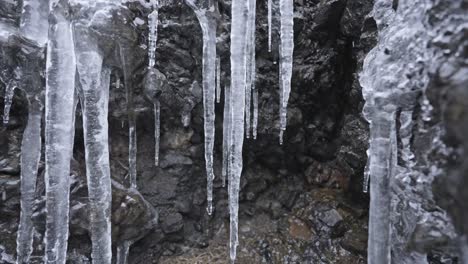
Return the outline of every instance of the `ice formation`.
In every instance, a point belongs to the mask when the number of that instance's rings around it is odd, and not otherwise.
[[[268,19],[267,17],[268,23],[268,51],[271,52],[272,48],[272,1],[274,0],[268,0],[267,6],[268,10]]]
[[[228,185],[230,218],[230,257],[233,262],[236,258],[236,251],[238,244],[238,216],[240,181],[243,166],[242,153],[244,136],[245,116],[245,98],[246,76],[246,67],[247,55],[246,50],[247,42],[246,29],[247,27],[248,1],[240,0],[232,0],[231,41],[231,102],[230,106],[231,110],[231,116],[230,133],[226,133],[231,137],[231,143],[228,155]]]
[[[280,0],[280,19],[281,23],[280,30],[280,91],[280,144],[283,144],[283,136],[287,123],[287,109],[291,88],[291,84],[293,61],[294,39],[294,1],[292,0]]]
[[[9,123],[9,118],[10,110],[11,108],[14,95],[14,92],[17,87],[17,84],[15,80],[13,79],[11,79],[6,82],[6,86],[4,102],[4,106],[3,123],[5,125]]]
[[[220,103],[221,97],[221,60],[219,56],[218,55],[216,62],[216,103]]]
[[[103,58],[98,48],[96,40],[88,33],[86,20],[84,23],[76,22],[74,25],[74,35],[76,55],[78,78],[80,83],[79,94],[83,120],[83,129],[85,148],[86,170],[89,202],[90,224],[92,247],[91,257],[94,263],[111,263],[112,254],[111,241],[111,185],[109,151],[108,142],[108,123],[107,119],[108,113],[109,92],[110,82],[110,69],[103,67]]]
[[[418,94],[422,92],[427,81],[422,66],[425,59],[424,49],[426,41],[423,36],[425,32],[423,17],[424,8],[423,1],[412,1],[406,0],[400,1],[398,11],[392,9],[392,3],[384,0],[377,0],[374,6],[373,13],[379,32],[379,44],[369,53],[365,59],[360,79],[366,103],[363,110],[365,118],[370,122],[370,146],[368,152],[369,158],[366,170],[363,190],[367,190],[368,177],[370,176],[370,198],[368,257],[368,263],[427,263],[426,257],[422,254],[406,254],[401,242],[402,236],[406,236],[414,227],[415,223],[401,223],[397,220],[392,220],[393,204],[404,204],[408,201],[399,201],[398,192],[405,192],[404,196],[408,199],[412,196],[411,192],[397,187],[407,185],[412,177],[428,177],[411,170],[414,164],[413,157],[410,147],[413,129],[413,110],[417,103]],[[422,212],[408,206],[404,213],[413,214],[415,219]],[[391,52],[387,47],[393,47]],[[393,255],[398,259],[393,259]]]
[[[223,145],[222,168],[222,186],[225,187],[226,178],[229,174],[229,153],[232,140],[231,133],[232,117],[231,110],[232,92],[231,94],[230,84],[226,84],[224,91],[225,91],[224,103],[223,122]]]
[[[205,145],[205,157],[207,180],[207,211],[210,216],[213,210],[212,200],[213,202],[213,182],[214,178],[213,165],[213,154],[215,135],[215,115],[216,79],[216,35],[217,23],[215,13],[217,8],[215,1],[202,1],[186,0],[186,3],[192,8],[196,15],[201,27],[203,36],[203,95],[204,117]]]
[[[111,183],[109,158],[108,115],[109,93],[111,69],[106,65],[96,36],[89,28],[89,17],[70,16],[68,1],[52,1],[51,5],[44,5],[32,0],[25,0],[21,22],[20,33],[40,47],[47,45],[46,82],[45,96],[41,97],[41,87],[26,80],[19,82],[19,88],[30,87],[26,92],[29,103],[29,117],[23,140],[21,217],[18,235],[18,263],[27,263],[32,250],[32,228],[31,217],[41,145],[41,121],[44,102],[40,99],[45,97],[45,157],[46,208],[45,263],[65,263],[68,237],[70,166],[73,150],[75,115],[78,99],[82,110],[88,191],[93,263],[111,263],[112,257],[111,230]],[[223,137],[223,159],[222,182],[228,181],[230,220],[230,258],[235,261],[238,243],[238,214],[240,179],[243,165],[242,156],[244,136],[256,138],[258,118],[258,90],[255,84],[256,73],[255,50],[256,1],[232,0],[231,48],[231,83],[225,85]],[[203,32],[203,95],[205,142],[205,156],[207,180],[207,214],[213,213],[213,155],[215,128],[215,102],[221,101],[221,60],[216,54],[217,1],[204,1],[186,0],[187,4],[194,10]],[[159,163],[160,103],[161,86],[155,66],[159,4],[166,5],[172,1],[138,1],[145,7],[154,9],[149,15],[148,67],[145,75],[144,92],[154,105],[155,125],[155,164]],[[286,126],[286,109],[289,96],[292,70],[293,33],[293,0],[280,0],[281,19],[281,71],[281,134]],[[129,179],[131,188],[136,188],[136,155],[137,151],[136,120],[133,98],[133,58],[129,56],[131,48],[124,41],[117,44],[126,92],[129,138]],[[19,76],[14,76],[7,83],[4,121],[8,123],[8,113]],[[125,263],[131,241],[125,241],[117,250],[117,263]],[[268,44],[271,52],[272,12],[272,0],[268,0]],[[83,8],[94,7],[99,4],[119,5],[103,1],[74,0]],[[15,32],[1,31],[2,40]],[[187,118],[184,114],[184,126],[188,126],[190,121],[190,110]],[[116,78],[115,87],[120,88],[120,78]],[[188,98],[190,109],[196,104]]]
[[[256,69],[255,54],[255,30],[256,8],[256,0],[248,0],[248,8],[246,38],[246,77],[245,96],[246,100],[245,111],[245,123],[246,137],[250,139],[251,125],[251,113],[252,91],[255,85],[255,73]]]
[[[36,183],[39,164],[41,153],[41,131],[42,113],[44,105],[44,88],[41,83],[34,82],[40,78],[40,74],[31,68],[23,69],[28,77],[22,78],[21,84],[20,88],[25,91],[28,101],[28,121],[23,136],[21,147],[21,206],[20,221],[17,234],[17,263],[28,263],[32,252],[33,238],[33,227],[32,220],[33,208],[36,190]],[[41,5],[36,1],[27,0],[23,2],[23,12],[20,26],[20,30],[24,37],[36,42],[41,51],[47,42],[48,32],[48,3]]]
[[[147,80],[145,84],[144,90],[146,95],[152,102],[154,107],[155,141],[155,165],[158,166],[159,164],[159,156],[160,134],[160,104],[159,99],[160,91],[160,87],[157,87],[157,73],[154,69],[155,63],[156,46],[157,38],[158,16],[158,9],[157,2],[155,2],[154,10],[150,14],[148,18],[149,24],[149,47],[148,52],[149,62],[147,76]]]
[[[66,256],[68,240],[69,200],[69,185],[70,164],[73,148],[74,126],[75,78],[76,62],[71,24],[67,18],[67,6],[63,6],[61,1],[52,5],[49,33],[49,38],[47,51],[46,74],[45,133],[45,162],[46,208],[47,212],[45,242],[45,263],[52,263],[65,264]]]
[[[126,54],[130,54],[129,49],[120,44],[120,54],[122,66],[124,74],[124,82],[126,93],[127,109],[129,132],[129,169],[130,187],[137,189],[137,164],[136,166],[137,158],[136,160],[137,152],[137,145],[136,122],[136,115],[135,110],[133,104],[133,96],[132,75],[130,71],[132,63],[132,59]]]

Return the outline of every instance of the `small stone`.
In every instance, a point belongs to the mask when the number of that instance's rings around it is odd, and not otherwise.
[[[180,213],[172,213],[165,216],[165,217],[161,219],[162,221],[161,226],[164,233],[168,234],[170,233],[174,233],[181,230],[184,226],[183,217]]]

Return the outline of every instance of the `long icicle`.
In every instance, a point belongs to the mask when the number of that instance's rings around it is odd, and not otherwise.
[[[41,153],[41,126],[43,105],[42,96],[38,96],[38,99],[31,96],[28,100],[29,104],[28,111],[28,122],[25,130],[23,134],[23,138],[21,148],[21,209],[20,219],[17,236],[17,263],[22,264],[29,263],[29,259],[33,249],[33,231],[34,229],[32,219],[33,209],[36,191],[36,183],[39,164]]]
[[[238,241],[238,213],[239,201],[240,179],[243,165],[242,152],[244,139],[245,105],[246,66],[246,47],[247,42],[246,34],[248,6],[248,1],[242,0],[232,0],[231,41],[231,94],[232,102],[231,107],[232,111],[231,113],[232,119],[231,134],[232,140],[228,160],[229,180],[228,185],[230,217],[230,258],[232,262],[236,260]]]
[[[216,102],[219,103],[220,103],[221,93],[221,61],[219,56],[218,55],[216,62]]]
[[[255,26],[256,0],[248,0],[248,11],[247,30],[246,34],[247,38],[246,49],[246,85],[245,89],[246,97],[245,116],[246,134],[246,138],[250,138],[251,126],[251,118],[252,110],[251,112],[252,91],[253,85],[255,81],[255,76],[251,73],[255,73]]]
[[[46,212],[47,210],[45,241],[45,264],[65,264],[66,260],[69,220],[69,186],[70,162],[73,150],[74,124],[75,82],[76,62],[73,42],[73,35],[70,23],[66,18],[66,14],[69,8],[67,3],[60,1],[54,6],[54,10],[50,13],[53,18],[49,29],[49,39],[47,52],[46,73],[45,136],[45,162]]]
[[[280,32],[281,36],[280,45],[280,112],[280,144],[283,144],[283,136],[287,123],[287,109],[291,88],[291,84],[293,61],[294,39],[294,4],[293,0],[280,0],[280,17],[281,25]]]
[[[215,101],[216,85],[215,81],[216,71],[216,34],[217,22],[213,12],[216,12],[217,8],[216,5],[218,1],[197,2],[198,6],[194,0],[186,0],[186,3],[194,10],[201,27],[203,35],[203,67],[202,71],[203,75],[203,94],[204,116],[205,146],[205,158],[207,178],[207,212],[210,216],[213,211],[213,182],[214,178],[213,165],[213,154],[215,135]]]
[[[130,187],[137,189],[137,182],[136,178],[137,170],[136,162],[137,150],[136,119],[136,116],[133,104],[133,96],[132,75],[130,71],[134,68],[133,67],[131,60],[127,54],[130,54],[130,51],[120,45],[120,53],[122,65],[124,76],[124,81],[126,92],[127,110],[129,130],[129,167]]]
[[[253,139],[257,139],[257,135],[258,117],[258,89],[255,87],[252,92],[253,92],[253,112],[252,129]]]
[[[34,227],[32,222],[32,218],[35,195],[38,170],[41,154],[41,131],[42,113],[44,105],[44,90],[41,73],[38,73],[35,68],[36,63],[30,63],[25,70],[29,78],[22,78],[21,83],[21,89],[26,92],[28,100],[28,122],[23,134],[21,149],[21,205],[20,218],[17,235],[17,263],[21,264],[28,263],[33,249],[33,241]],[[21,33],[27,38],[36,42],[42,55],[44,46],[47,43],[49,26],[48,22],[49,10],[49,5],[48,0],[41,2],[34,0],[24,0],[23,4],[20,28]]]
[[[158,15],[158,1],[153,1],[153,10],[148,17],[149,23],[149,62],[148,66],[150,70],[155,72],[149,74],[155,74],[154,77],[155,79],[145,87],[145,91],[150,99],[153,103],[154,110],[155,138],[155,165],[158,166],[159,164],[160,138],[160,107],[158,89],[160,87],[156,87],[157,83],[157,75],[153,68],[154,68],[155,64],[156,49],[157,39]]]
[[[77,70],[80,83],[79,94],[82,112],[87,184],[88,188],[91,239],[92,243],[92,249],[91,256],[94,263],[107,264],[111,263],[112,254],[111,231],[111,186],[108,127],[108,112],[110,77],[110,69],[103,67],[103,58],[99,51],[97,43],[90,35],[87,30],[87,26],[81,23],[74,24],[74,33],[77,61]]]
[[[225,187],[226,179],[229,174],[228,170],[228,166],[229,162],[228,163],[229,154],[231,143],[231,127],[232,123],[231,108],[231,102],[232,98],[231,91],[229,84],[226,84],[224,91],[225,91],[224,103],[223,124],[223,149],[222,172],[222,186]]]
[[[271,52],[272,50],[272,1],[274,0],[268,0],[268,4],[267,2],[268,8],[268,51]]]

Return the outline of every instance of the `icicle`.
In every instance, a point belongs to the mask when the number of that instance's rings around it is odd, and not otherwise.
[[[294,17],[294,4],[293,0],[280,0],[280,15],[281,27],[280,31],[281,35],[280,46],[280,131],[280,145],[282,142],[282,137],[287,124],[287,109],[291,88],[291,84],[293,61],[294,39],[293,21]]]
[[[268,0],[268,51],[271,52],[272,48],[272,1],[274,0]]]
[[[229,152],[231,144],[231,127],[232,123],[231,112],[231,90],[228,84],[225,87],[224,107],[223,120],[223,149],[222,172],[222,186],[225,187],[226,179],[228,173],[228,167],[229,161],[228,163]]]
[[[155,138],[155,165],[158,166],[159,164],[160,126],[160,108],[159,97],[161,92],[160,87],[157,87],[157,73],[154,69],[157,39],[158,15],[158,1],[154,1],[153,6],[154,10],[149,16],[148,20],[149,20],[149,60],[147,80],[145,84],[145,93],[148,98],[152,101],[154,106],[154,110]]]
[[[123,244],[118,245],[117,248],[117,253],[116,264],[126,264],[128,263],[128,259],[129,249],[132,243],[131,241],[125,241],[121,243]]]
[[[46,72],[45,137],[45,163],[46,207],[47,211],[45,241],[45,263],[65,264],[66,260],[68,233],[69,205],[69,186],[70,162],[72,155],[73,148],[74,126],[75,80],[76,64],[71,26],[66,17],[69,7],[61,1],[56,3],[50,13],[52,17],[49,32],[49,37],[47,53]]]
[[[39,164],[41,153],[41,127],[43,103],[40,95],[36,100],[35,95],[29,96],[28,121],[26,128],[23,134],[23,138],[21,148],[21,209],[20,219],[17,236],[17,263],[21,264],[25,263],[29,263],[29,259],[33,249],[33,229],[32,216],[36,190],[36,183]],[[42,90],[42,87],[37,87],[41,90]]]
[[[145,78],[144,88],[144,92],[147,98],[152,102],[154,107],[155,123],[155,165],[158,166],[159,164],[159,155],[160,133],[160,105],[159,98],[161,94],[161,87],[158,86],[158,75],[156,69],[152,68],[148,68]]]
[[[148,18],[149,22],[148,21],[149,27],[149,50],[148,48],[149,56],[149,67],[152,68],[155,66],[155,57],[156,49],[157,37],[158,17],[158,11],[157,7],[149,14]]]
[[[137,170],[136,162],[137,148],[136,121],[136,116],[133,104],[133,96],[132,75],[129,71],[133,70],[131,58],[126,55],[131,52],[124,48],[120,44],[120,53],[122,64],[123,71],[124,75],[124,81],[126,92],[127,109],[129,132],[129,167],[130,187],[137,189],[137,183],[136,178]]]
[[[92,248],[91,257],[94,263],[110,264],[112,256],[111,229],[111,183],[110,170],[108,126],[108,112],[110,77],[111,70],[103,67],[103,58],[98,49],[97,42],[88,34],[86,25],[80,24],[76,24],[74,28],[78,75],[80,83],[79,95],[82,111],[86,166],[86,171],[89,201],[90,225]]]
[[[232,0],[232,6],[231,37],[231,105],[232,112],[231,113],[232,119],[231,134],[232,140],[228,157],[229,179],[228,183],[230,218],[230,257],[231,261],[235,261],[236,257],[236,251],[238,244],[238,213],[239,199],[240,179],[243,165],[242,154],[244,136],[245,108],[246,64],[247,58],[246,50],[247,40],[246,36],[248,5],[248,1],[242,0]]]
[[[207,213],[211,216],[213,209],[212,203],[213,197],[212,191],[214,175],[213,168],[213,154],[215,134],[215,101],[216,85],[215,81],[216,71],[216,34],[217,22],[213,13],[218,9],[214,5],[215,1],[209,1],[209,6],[203,6],[203,3],[190,0],[186,0],[187,4],[193,9],[197,17],[201,27],[203,35],[203,94],[204,116],[205,144],[205,158],[207,178]]]
[[[158,166],[159,166],[159,160],[160,140],[160,105],[159,101],[154,104],[155,125],[155,165]]]
[[[10,80],[6,85],[5,95],[4,100],[4,108],[3,121],[4,125],[7,125],[9,122],[9,116],[12,103],[14,95],[14,91],[17,87],[16,81],[12,80]]]
[[[259,89],[255,88],[253,90],[253,116],[252,127],[253,139],[257,139],[257,135],[258,117],[258,90]]]
[[[252,89],[254,85],[255,79],[255,38],[256,0],[248,0],[248,16],[246,34],[246,85],[245,89],[246,97],[245,116],[246,134],[246,138],[250,138],[251,122],[251,105]]]
[[[390,186],[396,167],[397,144],[396,135],[396,124],[394,112],[387,112],[382,108],[374,118],[370,128],[373,140],[370,146],[370,153],[372,153],[372,157],[369,164],[369,171],[372,176],[370,183],[370,196],[371,194],[369,221],[369,230],[368,259],[369,263],[390,263],[390,213],[391,191]]]
[[[216,102],[219,103],[220,103],[221,93],[221,61],[219,56],[218,55],[216,62]]]

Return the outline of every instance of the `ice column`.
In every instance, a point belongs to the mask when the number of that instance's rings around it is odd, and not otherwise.
[[[246,35],[248,8],[248,1],[242,0],[232,0],[231,38],[231,115],[232,121],[230,129],[231,143],[228,159],[229,177],[228,189],[229,195],[230,223],[230,257],[233,262],[236,258],[236,251],[238,244],[238,217],[239,195],[240,179],[243,165],[242,154],[244,136],[245,98],[246,74],[246,65],[247,57],[246,50],[247,40]]]
[[[203,35],[203,94],[204,116],[205,146],[205,156],[207,179],[207,211],[210,216],[213,210],[212,202],[213,198],[212,192],[214,175],[213,168],[213,153],[215,134],[215,90],[216,85],[215,81],[216,69],[216,35],[217,23],[214,12],[217,10],[216,1],[212,0],[200,1],[186,0],[187,4],[193,9],[197,17],[201,27]]]
[[[80,84],[79,96],[83,115],[83,129],[85,148],[86,170],[89,203],[90,223],[92,247],[91,257],[94,263],[105,264],[110,264],[112,256],[111,237],[111,199],[112,201],[108,136],[108,123],[107,119],[108,113],[109,92],[110,80],[110,69],[103,68],[103,58],[99,51],[95,40],[87,32],[86,25],[80,24],[76,24],[74,28],[77,63],[77,67]]]
[[[280,144],[283,140],[283,134],[286,129],[287,121],[287,109],[291,88],[291,84],[293,61],[294,39],[293,21],[294,17],[294,4],[293,0],[280,0],[280,19],[281,23],[280,32],[280,99]]]
[[[47,54],[46,71],[45,136],[45,165],[46,205],[47,211],[45,241],[45,262],[52,264],[65,264],[67,251],[69,206],[69,187],[70,162],[72,155],[74,131],[74,108],[75,82],[76,62],[74,49],[73,36],[70,23],[67,18],[68,8],[67,3],[60,1],[52,6],[50,18],[49,37]]]

